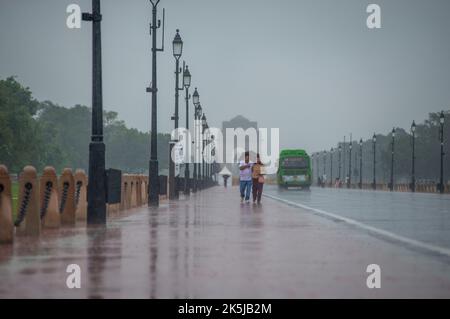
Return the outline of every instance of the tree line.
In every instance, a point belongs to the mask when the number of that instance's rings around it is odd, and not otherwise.
[[[0,163],[6,165],[12,173],[19,173],[25,165],[34,165],[39,172],[47,165],[53,166],[59,171],[66,167],[88,169],[89,147],[91,128],[91,108],[81,105],[77,105],[69,108],[58,105],[50,101],[37,101],[28,87],[24,87],[13,77],[9,77],[4,80],[0,80]],[[127,127],[123,120],[119,120],[117,112],[104,111],[104,141],[106,145],[106,167],[116,168],[131,173],[145,173],[148,169],[150,154],[150,133]],[[158,157],[160,169],[166,169],[168,165],[168,158],[170,134],[160,134],[158,136]]]

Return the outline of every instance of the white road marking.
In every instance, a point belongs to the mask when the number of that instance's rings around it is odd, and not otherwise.
[[[426,243],[409,238],[384,230],[359,222],[355,220],[322,210],[314,208],[298,203],[297,203],[268,194],[264,194],[262,195],[284,203],[289,205],[305,209],[316,213],[323,216],[341,221],[353,226],[355,226],[365,230],[382,236],[389,239],[401,242],[405,244],[426,250],[430,252],[440,254],[450,258],[450,249]]]

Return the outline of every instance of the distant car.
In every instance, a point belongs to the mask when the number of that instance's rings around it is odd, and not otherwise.
[[[281,150],[278,163],[277,180],[279,187],[300,187],[304,189],[309,189],[312,183],[311,164],[310,158],[306,151],[301,149],[289,149],[285,150]]]

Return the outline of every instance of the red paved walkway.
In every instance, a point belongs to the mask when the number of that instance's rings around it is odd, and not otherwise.
[[[38,244],[20,237],[13,246],[0,246],[0,298],[20,297],[57,298],[88,297],[149,298],[238,298],[397,297],[450,297],[450,265],[447,261],[417,252],[372,236],[364,232],[263,197],[263,205],[240,204],[236,188],[215,187],[174,203],[161,205],[159,209],[142,208],[131,211],[127,215],[110,220],[106,229],[69,228],[53,231],[45,231]],[[81,289],[67,289],[66,284],[66,266],[73,263],[79,264],[82,272]],[[366,285],[366,266],[373,263],[381,265],[381,289],[368,289]]]

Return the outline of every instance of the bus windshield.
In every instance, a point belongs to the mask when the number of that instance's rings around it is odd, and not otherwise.
[[[290,157],[283,159],[282,166],[283,168],[292,169],[304,169],[309,167],[308,159],[307,158],[297,157]]]

